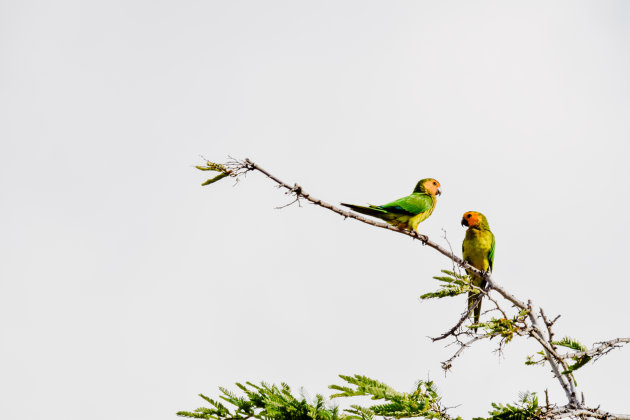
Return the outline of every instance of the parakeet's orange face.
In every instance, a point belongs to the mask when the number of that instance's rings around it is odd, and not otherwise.
[[[440,189],[439,189],[441,185],[440,184],[437,180],[433,179],[428,179],[422,184],[427,191],[432,195],[440,195],[441,193]]]
[[[464,213],[461,223],[463,227],[464,226],[473,227],[479,225],[479,224],[482,220],[482,215],[477,212],[473,211],[469,211],[469,212]]]

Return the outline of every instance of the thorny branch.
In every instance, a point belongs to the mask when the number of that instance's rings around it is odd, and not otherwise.
[[[556,321],[560,318],[560,315],[556,316],[555,320],[549,321],[547,318],[542,308],[540,308],[540,314],[547,328],[549,341],[552,342],[554,334],[551,328]],[[555,349],[556,348],[552,343],[552,347]]]
[[[559,354],[553,340],[554,334],[551,328],[560,316],[549,322],[542,308],[538,308],[538,317],[531,301],[525,302],[519,299],[494,282],[490,273],[481,271],[464,261],[452,252],[431,241],[428,236],[396,227],[332,205],[307,193],[297,184],[289,185],[247,158],[243,161],[232,159],[224,165],[208,162],[206,166],[196,166],[201,170],[210,170],[222,172],[217,176],[201,185],[207,185],[227,176],[237,178],[251,171],[258,171],[272,180],[289,195],[295,195],[295,200],[288,204],[277,208],[284,208],[303,199],[334,212],[346,218],[351,218],[370,225],[395,232],[419,240],[422,244],[432,248],[451,260],[453,264],[484,279],[486,283],[485,291],[478,288],[479,294],[474,305],[462,314],[455,326],[441,336],[431,339],[435,341],[452,336],[460,346],[454,355],[442,364],[445,370],[451,367],[453,360],[472,344],[486,338],[491,339],[499,335],[495,333],[475,334],[469,331],[463,332],[458,330],[485,295],[507,319],[506,313],[495,299],[490,298],[490,291],[495,291],[515,307],[526,313],[531,325],[527,326],[523,320],[516,333],[520,335],[527,335],[533,338],[542,346],[545,355],[544,361],[548,362],[554,375],[565,392],[569,404],[562,407],[550,407],[548,403],[542,418],[552,419],[588,417],[588,418],[630,420],[630,415],[608,413],[597,408],[587,408],[578,399],[566,359],[577,359],[586,356],[596,359],[621,346],[621,344],[630,343],[630,338],[620,338],[598,343],[600,345],[584,351],[564,354]],[[463,343],[459,338],[461,334],[473,335],[472,339]],[[537,322],[539,316],[544,322],[544,330]]]
[[[508,316],[504,310],[499,304],[492,296],[491,294],[487,293],[486,296],[495,306],[496,310],[498,310],[504,316],[502,317],[508,319]]]
[[[480,303],[483,297],[488,295],[487,291],[483,290],[476,286],[470,286],[474,289],[478,290],[479,294],[476,298],[474,302],[467,310],[462,313],[460,318],[456,324],[450,329],[444,333],[437,337],[430,337],[433,342],[442,340],[454,335],[456,338],[458,334],[457,332],[465,321],[468,319],[474,310]]]
[[[445,371],[451,369],[453,360],[460,356],[461,354],[466,348],[471,346],[475,342],[487,338],[487,336],[483,335],[478,335],[469,341],[464,343],[460,343],[460,347],[457,351],[451,358],[446,361],[441,363],[442,367]],[[490,336],[491,339],[494,335]]]
[[[573,418],[590,418],[610,420],[630,420],[630,415],[622,414],[615,414],[604,411],[598,408],[581,408],[577,409],[569,406],[563,406],[565,407],[553,408],[542,418],[552,419]]]
[[[560,358],[564,359],[571,358],[581,358],[585,356],[591,357],[595,360],[608,353],[612,350],[621,347],[620,343],[630,343],[630,338],[618,338],[608,341],[595,343],[600,345],[587,350],[582,352],[572,353],[561,355],[560,354]]]

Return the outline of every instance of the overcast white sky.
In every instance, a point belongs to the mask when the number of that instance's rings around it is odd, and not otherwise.
[[[229,180],[202,189],[205,174],[192,169],[201,154],[215,160],[249,157],[279,176],[330,202],[382,203],[408,194],[420,177],[436,177],[444,188],[435,213],[420,227],[438,241],[444,228],[457,251],[465,231],[458,223],[464,210],[485,212],[497,239],[495,279],[518,296],[532,299],[551,315],[562,314],[556,333],[577,337],[585,343],[628,335],[628,259],[630,167],[630,3],[621,1],[490,2],[346,1],[5,1],[0,2],[0,418],[38,420],[175,419],[175,412],[203,405],[196,393],[216,395],[218,386],[244,380],[281,382],[325,395],[338,374],[366,374],[408,391],[418,378],[434,378],[454,414],[484,416],[493,401],[512,402],[520,391],[549,391],[554,401],[565,398],[546,368],[524,366],[525,357],[538,349],[515,341],[502,358],[492,353],[493,344],[482,344],[464,354],[446,377],[439,366],[454,350],[426,339],[449,328],[466,305],[464,297],[448,302],[420,302],[417,296],[436,287],[431,277],[450,265],[444,257],[403,237],[343,219],[314,206],[273,209],[289,200],[260,175],[254,173],[234,188]],[[629,412],[630,349],[623,349],[578,372],[577,379],[588,403],[613,411]]]

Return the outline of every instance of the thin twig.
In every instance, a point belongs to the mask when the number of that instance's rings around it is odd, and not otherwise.
[[[468,347],[475,342],[485,338],[487,337],[491,338],[497,335],[495,334],[488,336],[478,336],[465,343],[461,344],[459,349],[458,350],[451,358],[446,361],[441,363],[442,367],[445,371],[451,368],[453,360],[457,358],[462,353],[464,349]]]
[[[500,306],[496,300],[488,293],[487,292],[486,297],[492,302],[493,302],[497,310],[499,310],[505,319],[509,318],[508,317],[506,313],[504,311]]]
[[[444,333],[437,337],[430,337],[433,342],[442,340],[449,337],[453,335],[456,330],[470,317],[470,315],[474,310],[480,303],[484,295],[488,294],[477,286],[471,285],[474,288],[478,289],[479,293],[472,305],[463,313],[457,323],[450,329]]]
[[[542,306],[539,310],[541,316],[547,328],[548,334],[548,339],[550,343],[554,349],[556,348],[553,344],[553,338],[554,334],[551,328],[553,324],[552,322],[548,321],[548,320],[542,308]]]
[[[452,254],[454,254],[453,249],[450,242],[447,237],[447,231],[443,228],[442,227],[443,237],[443,238],[446,242],[448,246],[451,253]],[[456,272],[456,266],[453,260],[451,260],[452,264],[452,271],[455,272]],[[457,274],[462,274],[458,271],[460,270],[457,270]]]

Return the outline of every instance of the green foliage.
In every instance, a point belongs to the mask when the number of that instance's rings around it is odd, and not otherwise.
[[[528,420],[539,419],[541,416],[542,410],[539,406],[538,398],[535,392],[527,392],[519,394],[519,401],[514,404],[516,405],[509,404],[503,405],[504,404],[491,403],[494,409],[488,413],[492,416],[488,418],[476,418],[472,420]]]
[[[219,388],[222,394],[218,397],[234,407],[230,409],[220,402],[199,394],[203,399],[210,404],[210,408],[202,407],[197,409],[193,412],[181,411],[177,413],[178,416],[191,418],[208,419],[242,420],[251,418],[260,419],[295,420],[341,420],[352,419],[369,420],[370,417],[355,415],[340,415],[337,407],[329,407],[325,402],[323,396],[317,395],[314,401],[310,402],[303,396],[297,398],[292,394],[289,386],[283,383],[280,387],[263,383],[256,385],[247,381],[245,385],[238,383],[236,384],[245,395],[241,397],[224,388]]]
[[[395,418],[423,417],[429,419],[451,419],[439,405],[440,399],[432,381],[420,381],[412,393],[401,393],[383,383],[361,375],[349,376],[340,375],[350,386],[331,385],[330,388],[339,391],[330,398],[368,396],[375,400],[384,400],[383,403],[367,407],[352,405],[341,414],[336,406],[327,405],[323,396],[317,395],[314,401],[310,402],[303,396],[297,397],[292,394],[288,385],[284,384],[280,386],[264,384],[256,385],[250,382],[236,384],[244,395],[240,396],[224,388],[219,388],[222,393],[219,397],[222,401],[212,399],[204,395],[200,395],[210,406],[198,408],[192,412],[181,411],[176,414],[183,417],[202,419],[233,420],[258,419],[291,420],[373,420],[375,416]]]
[[[527,356],[527,358],[525,364],[527,365],[531,365],[542,364],[547,360],[546,358],[546,354],[542,350],[535,353],[540,356],[542,357],[538,360],[534,360],[534,356]]]
[[[345,412],[349,414],[349,419],[374,420],[374,414],[369,408],[363,407],[356,405],[351,405],[351,409],[346,409]]]
[[[470,325],[469,328],[484,328],[490,335],[503,337],[505,344],[511,341],[515,333],[519,328],[512,320],[505,318],[493,318],[486,322]]]
[[[501,336],[505,343],[510,342],[524,324],[525,318],[528,314],[528,310],[522,310],[511,319],[503,318],[492,318],[490,321],[471,325],[469,328],[484,328],[487,334],[493,336]]]
[[[432,381],[419,381],[414,391],[410,393],[400,393],[382,382],[360,375],[349,376],[341,375],[339,376],[352,386],[331,385],[330,388],[341,392],[331,395],[331,398],[362,396],[368,396],[375,400],[384,400],[384,403],[367,407],[351,406],[362,413],[370,412],[378,416],[400,418],[423,417],[429,419],[449,419],[444,410],[440,405],[440,398]]]
[[[212,171],[221,172],[213,178],[207,180],[201,184],[203,186],[211,184],[217,181],[230,175],[231,173],[224,165],[208,161],[206,161],[206,166],[194,166],[198,169],[202,171]]]
[[[574,363],[568,366],[566,370],[562,371],[561,373],[569,377],[576,386],[578,384],[572,372],[582,367],[592,360],[592,356],[584,355],[580,357],[571,357]],[[587,351],[586,347],[573,338],[565,337],[559,341],[554,341],[551,343],[555,346],[565,347],[578,353]],[[547,357],[543,350],[535,353],[541,357],[536,361],[533,356],[528,356],[525,364],[528,365],[543,364],[547,359]]]
[[[426,293],[420,296],[421,299],[452,297],[471,291],[477,291],[471,285],[471,281],[468,275],[461,275],[452,271],[446,270],[442,270],[440,271],[448,276],[434,276],[433,278],[444,283],[440,285],[440,289],[438,291]]]
[[[576,340],[572,338],[568,337],[564,337],[561,341],[555,341],[551,344],[568,348],[577,352],[583,352],[587,351],[587,348]],[[571,376],[574,371],[582,367],[592,360],[590,356],[585,355],[580,357],[572,357],[575,363],[567,367],[569,368],[561,373]]]
[[[588,363],[592,358],[589,356],[581,356],[583,357],[575,358],[574,356],[573,360],[576,362],[573,364],[568,366],[568,369],[562,372],[563,374],[567,374],[567,375],[571,374],[576,370],[582,367]]]
[[[562,340],[558,341],[554,341],[552,344],[565,347],[576,351],[577,352],[582,352],[587,350],[588,349],[576,340],[572,338],[568,337],[564,337]]]

